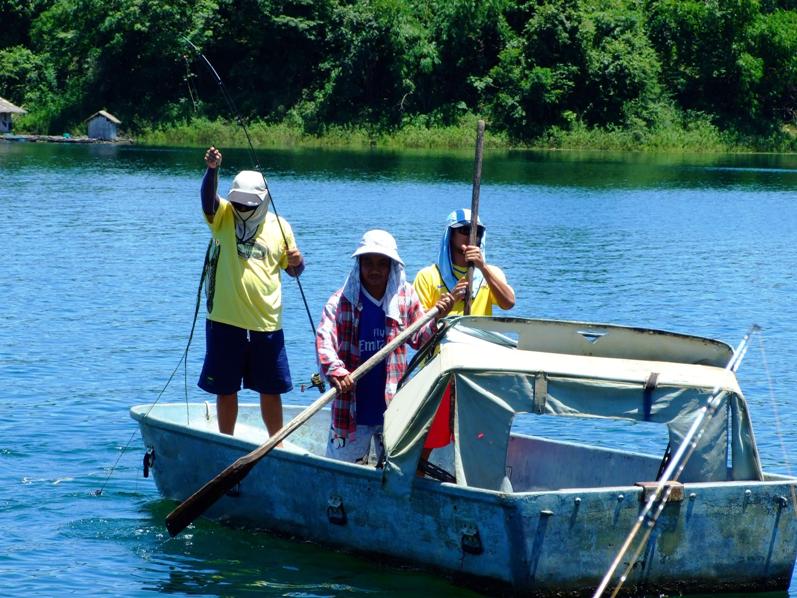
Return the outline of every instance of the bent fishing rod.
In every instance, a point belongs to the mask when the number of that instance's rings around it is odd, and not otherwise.
[[[616,596],[649,537],[672,491],[672,487],[669,482],[678,478],[697,446],[707,426],[719,407],[722,397],[729,391],[715,385],[705,405],[701,409],[687,432],[684,436],[682,442],[659,479],[654,491],[644,506],[628,536],[594,594],[592,598],[600,598],[603,594],[622,560],[643,525],[647,526],[645,533],[627,567],[619,579],[612,596]],[[734,373],[736,372],[748,349],[750,340],[753,334],[761,330],[760,326],[753,324],[738,345],[728,363],[724,369]],[[648,517],[659,499],[660,502],[652,517]]]
[[[287,251],[289,244],[279,216],[274,199],[265,176],[257,158],[250,135],[241,115],[232,98],[229,94],[220,76],[209,60],[191,40],[183,35],[182,40],[193,49],[196,54],[201,57],[219,86],[220,92],[233,116],[245,135],[247,142],[249,155],[254,169],[262,175],[272,208]],[[311,328],[311,333],[315,337],[316,329],[300,279],[300,275],[297,271],[295,278]],[[311,378],[311,387],[317,387],[322,394],[325,389],[325,384],[319,373],[315,372]]]

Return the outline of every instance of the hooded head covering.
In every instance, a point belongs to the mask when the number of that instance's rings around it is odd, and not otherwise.
[[[454,272],[451,256],[450,243],[452,229],[471,224],[471,209],[464,208],[453,211],[448,215],[446,227],[440,246],[437,263],[442,280],[450,292],[456,285],[458,280]],[[474,299],[484,281],[482,273],[474,267],[473,282],[471,289],[472,296]],[[486,260],[486,229],[481,237],[479,246]],[[484,227],[480,217],[477,221],[477,226]]]
[[[240,243],[247,243],[253,240],[258,228],[265,218],[268,211],[269,201],[269,194],[265,179],[261,172],[246,170],[238,173],[234,179],[227,199],[233,206],[233,210],[236,227],[236,237]],[[246,208],[255,208],[244,211],[239,211],[238,206],[242,206]]]
[[[398,291],[406,281],[406,277],[403,260],[399,256],[395,239],[387,231],[375,229],[365,232],[357,248],[353,253],[354,264],[343,286],[343,296],[353,305],[358,305],[361,287],[360,276],[360,255],[371,253],[385,255],[391,259],[391,267],[385,293],[379,303],[388,318],[400,321],[400,313],[398,301]]]

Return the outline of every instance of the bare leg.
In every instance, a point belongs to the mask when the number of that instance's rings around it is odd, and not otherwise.
[[[219,431],[224,434],[233,435],[238,413],[238,400],[237,393],[222,395],[217,395],[217,415]]]
[[[283,427],[283,415],[280,395],[276,395],[260,393],[260,401],[261,415],[266,426],[269,436],[273,436],[277,432]]]

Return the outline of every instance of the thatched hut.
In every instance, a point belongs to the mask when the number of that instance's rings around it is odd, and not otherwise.
[[[1,97],[0,98],[0,134],[5,133],[10,133],[12,130],[12,114],[25,114],[26,111]]]

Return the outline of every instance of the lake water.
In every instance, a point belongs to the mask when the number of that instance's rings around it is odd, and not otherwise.
[[[428,573],[385,566],[309,544],[226,528],[203,520],[177,539],[169,539],[162,521],[174,505],[160,499],[152,479],[142,478],[143,446],[128,407],[154,401],[180,359],[188,338],[208,233],[201,216],[198,189],[203,170],[203,150],[0,143],[0,239],[2,246],[0,342],[0,522],[0,589],[3,595],[87,594],[134,596],[156,592],[183,595],[347,596],[352,595],[469,595],[468,590]],[[765,469],[791,474],[797,451],[795,387],[797,383],[797,319],[795,313],[797,250],[797,156],[656,157],[599,153],[486,152],[480,212],[488,227],[487,260],[501,266],[518,294],[514,315],[648,326],[718,338],[735,346],[753,322],[762,326],[738,374],[748,400]],[[301,281],[315,321],[326,298],[342,283],[359,236],[369,228],[386,228],[396,236],[410,276],[433,261],[448,211],[471,204],[472,153],[259,151],[279,213],[291,223],[309,265]],[[312,332],[295,281],[286,278],[284,289],[286,340],[296,387],[315,371]],[[201,315],[185,373],[181,368],[160,401],[207,400],[195,386],[204,346]],[[632,448],[659,447],[634,428],[610,425],[592,441]],[[252,167],[246,151],[226,151],[219,190],[225,194],[236,170]],[[307,404],[319,395],[296,390],[285,401]],[[560,429],[564,438],[583,439],[579,425]]]

